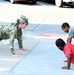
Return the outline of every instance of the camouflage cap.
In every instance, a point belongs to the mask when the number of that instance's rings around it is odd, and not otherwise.
[[[29,22],[28,24],[28,18],[26,16],[22,15],[20,17],[20,22],[26,23],[28,26]]]

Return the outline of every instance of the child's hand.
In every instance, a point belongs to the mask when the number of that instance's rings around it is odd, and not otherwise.
[[[68,67],[66,66],[64,66],[60,68],[64,69],[68,69]]]

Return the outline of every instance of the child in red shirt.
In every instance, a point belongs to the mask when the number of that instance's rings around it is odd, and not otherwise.
[[[63,66],[62,69],[70,69],[71,63],[73,63],[74,65],[74,45],[70,44],[72,43],[68,43],[66,44],[62,39],[58,38],[60,39],[57,39],[55,43],[58,48],[62,51],[63,51],[65,55],[67,58],[66,63],[67,61],[67,66]]]

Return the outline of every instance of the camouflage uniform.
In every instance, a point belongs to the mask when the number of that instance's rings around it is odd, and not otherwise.
[[[5,25],[0,25],[0,40],[8,38],[10,38],[10,43],[11,53],[14,54],[15,54],[14,51],[14,41],[15,37],[16,37],[18,41],[18,45],[20,49],[23,48],[22,43],[22,29],[20,29],[18,28],[18,24],[16,23],[12,23],[9,25],[3,26]],[[22,22],[27,24],[28,26],[28,19],[24,16],[22,14],[19,20]]]

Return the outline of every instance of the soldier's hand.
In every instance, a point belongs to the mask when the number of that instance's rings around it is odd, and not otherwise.
[[[28,49],[25,48],[21,48],[21,50],[23,50],[27,51]]]

